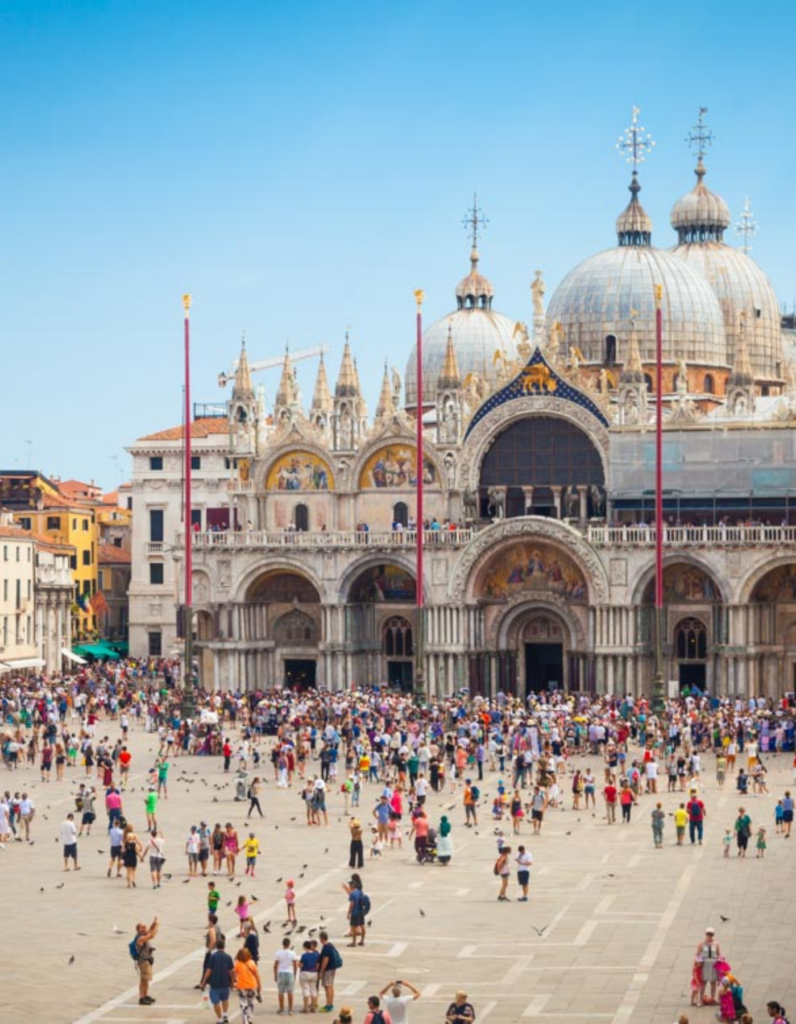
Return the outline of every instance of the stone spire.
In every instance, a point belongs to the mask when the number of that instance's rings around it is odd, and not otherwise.
[[[743,310],[740,315],[740,322],[739,343],[735,356],[735,360],[732,372],[728,380],[728,385],[749,385],[753,383],[754,379],[746,336],[746,314]]]
[[[315,385],[311,408],[313,418],[318,415],[329,415],[333,408],[333,401],[328,382],[323,355],[321,353]]]
[[[449,321],[445,355],[443,365],[437,383],[437,390],[456,389],[461,387],[461,379],[458,367],[455,350],[452,338],[452,329]]]
[[[341,365],[335,390],[335,397],[359,397],[361,393],[357,371],[352,356],[347,331]]]
[[[628,354],[619,378],[617,394],[617,417],[619,423],[626,426],[643,425],[647,422],[648,399],[646,382],[644,376],[637,336],[635,322],[637,311],[632,310],[630,322],[630,336]]]
[[[380,394],[375,414],[375,418],[377,422],[385,422],[391,419],[395,412],[395,407],[393,402],[392,387],[388,371],[387,361],[385,360],[383,377]]]
[[[232,397],[233,402],[237,401],[248,402],[253,401],[255,396],[246,349],[245,332],[242,338],[241,350],[234,378]]]
[[[293,405],[294,399],[294,380],[293,371],[288,349],[286,348],[283,364],[282,372],[275,402],[275,408],[283,407],[288,409]]]
[[[630,337],[628,355],[621,374],[621,380],[635,383],[642,382],[644,378],[642,365],[635,324],[635,318],[631,322]]]

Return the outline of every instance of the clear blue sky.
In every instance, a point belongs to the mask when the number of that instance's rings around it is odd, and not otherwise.
[[[659,145],[642,172],[642,201],[655,222],[655,243],[670,246],[669,207],[693,182],[693,160],[683,141],[702,104],[717,139],[708,157],[709,184],[725,198],[736,218],[748,194],[761,227],[753,250],[786,305],[794,304],[794,83],[788,47],[796,22],[794,6],[738,3],[544,3],[405,0],[401,3],[314,2],[4,0],[0,6],[0,177],[0,341],[1,345],[0,464],[116,484],[130,472],[124,445],[142,435],[179,422],[181,394],[181,294],[193,292],[194,392],[196,400],[219,400],[216,373],[230,365],[245,327],[252,359],[326,340],[333,380],[348,324],[372,411],[385,356],[403,372],[414,331],[413,288],[424,287],[428,322],[453,308],[453,288],[468,267],[468,246],[461,220],[475,188],[490,223],[483,240],[481,266],[496,288],[495,308],[517,319],[530,319],[529,283],[537,266],[545,271],[549,291],[581,259],[612,244],[614,219],[627,200],[628,171],[613,148],[635,102]],[[310,396],[315,365],[304,364],[300,377],[306,400]],[[261,376],[271,397],[279,375]]]

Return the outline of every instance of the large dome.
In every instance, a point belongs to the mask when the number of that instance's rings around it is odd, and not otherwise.
[[[770,381],[782,380],[783,362],[779,309],[776,295],[765,274],[749,256],[723,243],[723,233],[730,223],[729,211],[724,200],[707,189],[703,180],[706,173],[701,157],[696,168],[697,186],[676,202],[671,212],[671,225],[678,233],[679,244],[671,251],[705,278],[718,300],[724,320],[728,361],[732,366],[738,342],[742,312],[745,316],[745,333],[755,379]]]
[[[682,358],[688,363],[717,367],[728,365],[724,321],[717,299],[707,281],[678,256],[651,246],[651,222],[638,201],[639,188],[635,173],[630,187],[631,203],[617,221],[618,246],[586,259],[569,273],[554,292],[547,311],[548,327],[558,322],[563,326],[565,348],[578,347],[586,362],[602,364],[615,354],[616,361],[622,363],[627,355],[622,350],[622,342],[629,337],[629,322],[634,318],[642,362],[655,361],[655,285],[663,285],[663,359],[670,364]]]
[[[436,397],[437,382],[445,360],[449,327],[454,347],[459,373],[463,381],[471,371],[485,377],[492,387],[497,383],[496,353],[503,353],[509,361],[518,358],[514,335],[516,326],[515,321],[491,309],[493,289],[490,283],[478,270],[478,254],[475,248],[471,254],[471,273],[458,284],[456,291],[458,309],[433,323],[423,334],[423,405],[433,405]],[[405,404],[409,409],[417,406],[416,346],[413,347],[407,363],[405,378]]]

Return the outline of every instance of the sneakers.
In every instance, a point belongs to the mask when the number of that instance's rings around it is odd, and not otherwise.
[[[146,996],[139,999],[139,1005],[150,1005],[155,1003],[155,999],[150,996]]]

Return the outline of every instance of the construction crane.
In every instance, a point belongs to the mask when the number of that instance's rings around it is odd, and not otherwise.
[[[322,357],[328,350],[327,344],[321,344],[291,353],[285,350],[292,363],[315,357]],[[251,373],[283,366],[284,356],[272,357],[249,364]],[[229,381],[234,380],[235,373],[238,365],[238,360],[234,361],[229,373],[222,372],[218,374],[218,385],[223,388]]]

